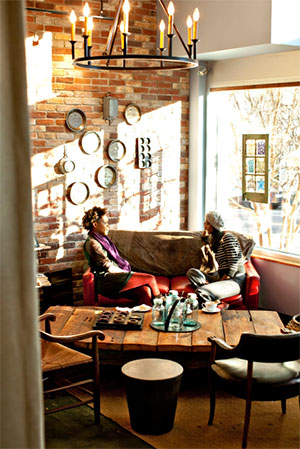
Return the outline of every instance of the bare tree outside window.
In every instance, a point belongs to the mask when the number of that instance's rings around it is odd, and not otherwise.
[[[230,180],[231,192],[227,196],[228,205],[238,214],[240,221],[240,231],[253,234],[259,246],[276,250],[300,254],[300,91],[298,87],[275,88],[240,90],[216,93],[214,95],[222,94],[222,103],[226,105],[218,113],[218,128],[224,143],[224,137],[228,145],[221,145],[218,138],[218,158],[223,151],[231,162],[226,162],[231,175]],[[270,168],[269,204],[260,203],[249,201],[243,201],[241,196],[242,184],[242,133],[249,134],[269,133]],[[220,159],[226,160],[223,154]]]

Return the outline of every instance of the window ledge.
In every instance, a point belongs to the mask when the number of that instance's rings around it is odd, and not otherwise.
[[[277,251],[270,250],[263,248],[256,248],[253,250],[252,257],[254,258],[271,261],[277,263],[278,263],[300,267],[300,256],[293,254],[285,253]]]

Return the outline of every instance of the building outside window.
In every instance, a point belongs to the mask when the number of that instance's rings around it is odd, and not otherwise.
[[[290,87],[273,87],[254,89],[227,90],[210,92],[208,99],[208,136],[206,194],[206,209],[216,207],[226,218],[226,228],[253,236],[258,246],[269,250],[300,255],[300,87],[288,86]],[[242,197],[242,154],[243,134],[269,134],[269,193],[267,203],[259,203]]]

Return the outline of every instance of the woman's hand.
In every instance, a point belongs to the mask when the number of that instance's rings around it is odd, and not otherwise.
[[[207,230],[205,228],[202,232],[202,237],[208,237],[209,234]]]
[[[226,274],[224,274],[221,279],[222,280],[227,280],[231,279],[230,276],[229,276]]]

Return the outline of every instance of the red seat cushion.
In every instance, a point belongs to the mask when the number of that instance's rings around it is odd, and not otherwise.
[[[190,283],[189,279],[185,276],[177,276],[171,279],[171,281],[170,290],[176,290],[181,294],[183,293],[181,292],[188,293],[192,293],[195,291],[195,287]]]
[[[155,276],[157,283],[158,286],[161,294],[166,294],[169,292],[170,286],[170,280],[168,277],[164,276]]]
[[[133,300],[125,297],[121,296],[118,298],[109,298],[104,296],[100,294],[97,295],[98,299],[98,304],[99,306],[108,307],[113,307],[117,306],[124,307],[133,307],[136,305],[136,301]]]

